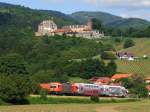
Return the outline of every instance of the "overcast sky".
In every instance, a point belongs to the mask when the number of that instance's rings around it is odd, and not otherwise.
[[[55,10],[63,12],[69,14],[73,12],[80,11],[101,11],[106,12],[120,16],[127,18],[130,17],[134,17],[143,18],[149,20],[150,20],[150,0],[0,0],[0,2],[3,2],[17,4],[25,6],[36,9],[42,9]]]

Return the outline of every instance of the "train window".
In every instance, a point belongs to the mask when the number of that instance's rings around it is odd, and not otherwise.
[[[50,86],[50,88],[56,88],[56,86],[52,86],[54,85]]]

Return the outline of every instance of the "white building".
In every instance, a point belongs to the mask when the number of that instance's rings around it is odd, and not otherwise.
[[[42,22],[41,22],[38,27],[38,32],[36,32],[36,36],[50,35],[54,35],[54,31],[57,30],[57,25],[51,20],[46,20]]]

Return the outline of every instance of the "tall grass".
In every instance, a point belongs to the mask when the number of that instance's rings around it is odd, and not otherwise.
[[[40,97],[29,97],[28,99],[30,104],[68,104],[72,103],[83,104],[94,104],[97,102],[95,102],[91,100],[90,101],[90,97],[88,98],[84,98],[86,99],[82,98],[66,98],[68,97],[64,98],[49,97],[48,98],[44,100],[45,99],[41,99]],[[127,98],[123,99],[111,98],[103,99],[105,98],[101,99],[101,97],[99,102],[96,103],[122,103],[128,102],[139,101],[136,99]]]

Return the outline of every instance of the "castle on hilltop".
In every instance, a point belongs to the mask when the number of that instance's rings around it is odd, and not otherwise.
[[[104,33],[100,33],[99,31],[95,30],[93,30],[92,25],[92,21],[90,21],[86,24],[88,25],[73,25],[63,26],[62,28],[58,28],[56,24],[55,25],[54,21],[50,20],[45,20],[39,24],[38,28],[38,32],[35,33],[36,36],[42,36],[46,35],[50,36],[59,35],[64,35],[64,34],[68,36],[73,36],[86,38],[91,39],[103,38],[104,37]]]

